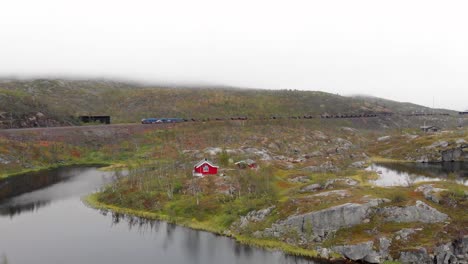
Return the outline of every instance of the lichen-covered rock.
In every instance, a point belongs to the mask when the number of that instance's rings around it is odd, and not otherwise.
[[[248,147],[249,148],[245,148],[242,150],[246,153],[258,156],[260,159],[261,160],[268,161],[272,160],[272,158],[268,151],[266,149],[262,149],[260,150],[256,148]]]
[[[309,159],[315,157],[320,157],[325,155],[320,151],[313,151],[313,152],[306,154],[303,155],[303,156],[305,159]]]
[[[382,208],[380,212],[384,217],[385,221],[398,222],[415,222],[432,223],[443,222],[447,220],[448,216],[423,202],[418,200],[415,205],[411,206],[401,207],[396,207],[394,206]]]
[[[416,188],[415,191],[416,192],[422,192],[427,200],[434,201],[432,202],[438,203],[440,202],[440,198],[438,194],[439,193],[446,190],[447,189],[435,188],[429,184],[425,184],[427,185],[422,185]]]
[[[222,152],[222,149],[218,147],[209,147],[205,149],[204,148],[203,152],[212,156],[216,155]]]
[[[452,243],[448,243],[442,245],[435,248],[434,253],[435,256],[434,259],[435,264],[446,264],[459,263],[457,258],[454,254],[454,251]]]
[[[377,206],[386,201],[383,199],[372,199],[363,204],[353,203],[348,203],[309,213],[291,216],[286,219],[273,224],[271,228],[267,228],[264,232],[265,236],[279,237],[292,231],[298,234],[302,240],[308,241],[312,240],[316,241],[320,241],[327,237],[330,234],[341,228],[354,226],[363,223],[364,220],[369,218],[374,212]]]
[[[351,196],[350,195],[350,193],[346,190],[332,190],[334,191],[330,191],[322,192],[311,196],[316,197],[322,197],[337,196],[342,198]]]
[[[453,149],[448,149],[441,152],[442,161],[449,161],[447,162],[454,161],[464,161],[466,156],[462,148],[455,148]]]
[[[357,162],[353,162],[350,166],[350,167],[355,168],[364,168],[366,164],[366,161],[355,161]]]
[[[340,170],[330,162],[328,161],[318,166],[310,166],[303,168],[304,171],[311,172],[336,172]]]
[[[289,182],[296,183],[305,183],[310,181],[309,177],[307,176],[295,176],[297,177],[289,178],[288,180]]]
[[[349,245],[337,246],[330,248],[335,252],[339,253],[345,257],[349,259],[354,261],[363,260],[370,263],[380,263],[380,259],[377,252],[373,248],[373,244],[372,240],[367,242],[361,243],[353,245]]]
[[[380,142],[381,142],[389,140],[391,137],[392,136],[383,136],[381,137],[380,137],[376,140]]]
[[[395,240],[407,240],[412,234],[416,233],[417,230],[412,228],[403,228],[395,233]],[[417,231],[421,230],[423,229],[420,229]]]
[[[411,251],[405,251],[400,253],[400,256],[399,261],[406,264],[432,264],[433,262],[429,255],[428,254],[425,248],[419,248],[419,249]]]
[[[436,142],[435,142],[429,146],[425,148],[444,148],[448,146],[450,144],[446,141],[438,141]]]
[[[322,187],[320,184],[311,184],[306,186],[301,189],[301,192],[314,192],[319,190],[323,188]]]
[[[250,222],[260,222],[264,220],[266,216],[267,216],[272,212],[275,207],[276,206],[272,206],[267,208],[255,211],[253,211],[249,212],[246,216],[241,217],[239,227],[243,228],[243,227],[247,226]]]
[[[331,179],[327,181],[324,185],[324,187],[325,189],[333,187],[334,184],[339,182],[340,183],[345,184],[350,186],[354,186],[358,185],[358,181],[355,180],[350,178],[337,178],[335,179]]]

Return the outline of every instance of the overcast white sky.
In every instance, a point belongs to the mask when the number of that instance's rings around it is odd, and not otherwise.
[[[312,1],[237,0],[233,1],[211,0],[184,1],[180,0],[151,1],[139,0],[1,0],[0,5],[0,75],[32,76],[57,75],[100,77],[116,77],[137,80],[185,83],[208,83],[258,88],[318,90],[345,95],[363,94],[433,106],[461,110],[468,109],[468,1],[430,1],[328,0]]]

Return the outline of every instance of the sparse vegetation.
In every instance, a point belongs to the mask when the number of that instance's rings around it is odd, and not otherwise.
[[[406,240],[393,243],[390,249],[394,256],[400,250],[446,242],[458,235],[467,233],[468,220],[464,212],[468,209],[467,193],[468,187],[455,183],[456,176],[448,174],[447,181],[431,182],[434,188],[444,189],[435,196],[440,202],[427,199],[423,193],[414,190],[422,184],[414,181],[407,187],[379,187],[371,184],[378,176],[377,172],[364,170],[373,161],[402,161],[420,154],[435,142],[444,141],[450,146],[460,139],[468,140],[466,130],[429,135],[423,134],[411,128],[396,130],[391,127],[392,120],[373,120],[345,119],[329,120],[257,119],[249,120],[184,123],[175,125],[93,128],[51,130],[44,134],[35,130],[12,133],[3,133],[0,137],[0,177],[10,176],[19,172],[69,164],[111,164],[111,168],[128,170],[128,176],[119,176],[115,182],[87,198],[87,202],[94,207],[155,219],[159,219],[234,237],[244,243],[282,249],[298,255],[317,256],[316,247],[361,243],[383,236],[390,237],[403,228],[423,228]],[[291,91],[269,91],[251,100],[251,91],[239,90],[212,90],[170,89],[137,87],[133,90],[125,86],[104,83],[93,100],[84,102],[76,96],[70,97],[71,112],[78,113],[87,106],[93,111],[116,110],[117,121],[126,121],[148,115],[163,116],[179,116],[185,113],[195,113],[200,117],[237,114],[262,116],[272,112],[296,116],[299,112],[387,110],[395,106],[381,101],[375,104],[322,93]],[[431,224],[386,222],[377,213],[361,224],[339,229],[322,241],[303,240],[297,229],[290,228],[284,237],[263,237],[258,234],[291,216],[314,212],[349,203],[362,204],[369,198],[384,198],[390,201],[376,207],[390,206],[403,207],[422,201],[450,217],[450,224],[440,223]],[[77,94],[86,98],[90,96],[91,84],[52,82],[46,85],[40,80],[25,85],[51,88],[36,93],[37,99],[51,93],[51,100],[64,89],[68,91],[77,85]],[[219,175],[195,179],[191,173],[193,164],[206,157],[221,166]],[[250,221],[241,228],[239,222],[246,214],[274,206],[274,210],[259,221]],[[12,83],[3,96],[29,98],[29,90],[17,90]],[[256,169],[240,168],[233,163],[251,158],[260,166]],[[315,231],[312,222],[305,221],[301,230],[312,239]],[[207,107],[202,111],[188,101],[203,101]],[[316,108],[315,100],[326,103],[324,108]],[[108,109],[99,103],[105,96]],[[315,184],[314,189],[303,191],[307,187]],[[389,124],[388,128],[381,129],[382,123]],[[383,142],[378,137],[391,136]],[[50,111],[62,111],[58,107]]]

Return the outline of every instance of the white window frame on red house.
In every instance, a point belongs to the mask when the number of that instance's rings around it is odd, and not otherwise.
[[[209,172],[209,166],[205,164],[202,169],[203,172]]]

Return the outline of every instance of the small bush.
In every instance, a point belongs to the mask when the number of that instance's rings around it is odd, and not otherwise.
[[[405,193],[404,193],[398,192],[400,193],[396,193],[392,195],[391,200],[394,203],[402,203],[408,201],[408,199],[409,199],[407,194]]]

